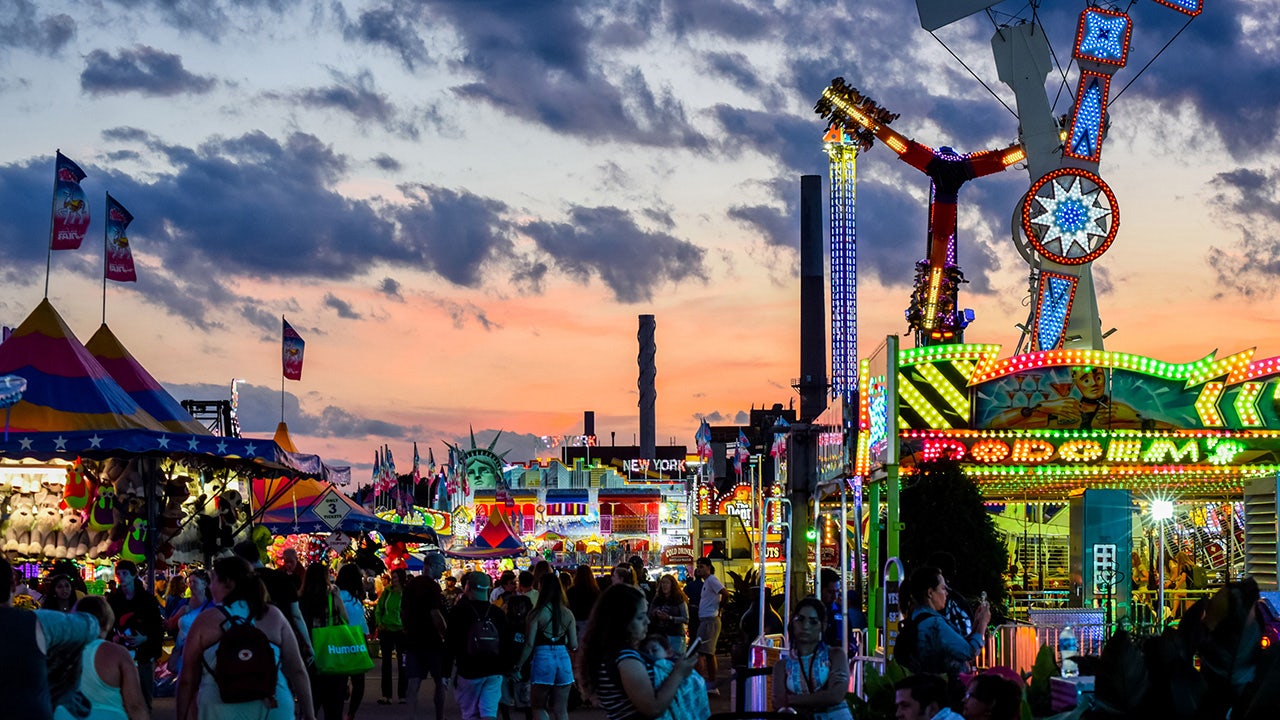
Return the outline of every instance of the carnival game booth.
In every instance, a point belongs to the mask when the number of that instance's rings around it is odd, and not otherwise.
[[[910,473],[919,462],[941,459],[957,461],[991,503],[1022,507],[1021,516],[1043,519],[1049,507],[1069,534],[1068,603],[1089,608],[1114,601],[1118,620],[1130,612],[1132,577],[1158,572],[1180,554],[1208,572],[1210,582],[1239,576],[1244,567],[1243,502],[1247,486],[1260,482],[1274,490],[1280,463],[1280,358],[1255,358],[1252,349],[1179,364],[1120,352],[1068,349],[1001,357],[999,345],[960,344],[920,347],[861,362],[860,433],[855,473],[867,479]],[[1008,533],[1015,562],[1035,562],[1020,543],[1024,534]]]
[[[229,547],[242,503],[236,486],[245,477],[301,471],[287,466],[291,459],[269,440],[215,437],[199,426],[109,334],[99,330],[99,350],[137,395],[165,418],[163,422],[148,412],[78,340],[52,305],[45,299],[0,346],[0,373],[23,377],[27,388],[7,412],[7,432],[0,441],[0,490],[7,519],[3,535],[4,551],[37,563],[66,557],[78,560],[119,557],[146,563],[151,570],[171,557],[181,540],[211,549]],[[192,519],[205,517],[203,538]],[[184,523],[189,529],[186,539],[179,534]]]
[[[444,554],[453,558],[468,560],[497,560],[522,556],[527,552],[526,545],[509,521],[505,510],[500,507],[496,507],[487,514],[485,523],[470,543],[457,547],[458,537],[454,536],[454,546],[444,549]]]

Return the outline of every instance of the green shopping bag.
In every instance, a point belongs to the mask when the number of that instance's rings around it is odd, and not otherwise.
[[[362,674],[373,668],[374,663],[368,651],[364,635],[359,629],[346,624],[335,624],[329,626],[311,629],[311,635],[316,669],[321,674],[344,675]],[[333,599],[330,595],[330,618],[333,617]]]

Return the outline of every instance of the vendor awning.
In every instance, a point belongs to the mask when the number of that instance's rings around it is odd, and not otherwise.
[[[276,480],[257,479],[253,481],[253,506],[257,523],[266,527],[275,534],[304,534],[326,532],[334,530],[316,514],[315,508],[333,486],[320,480],[283,478]],[[434,530],[422,526],[408,525],[383,520],[341,493],[334,491],[341,503],[347,507],[346,514],[335,529],[348,534],[375,531],[394,539],[412,539],[439,544]]]

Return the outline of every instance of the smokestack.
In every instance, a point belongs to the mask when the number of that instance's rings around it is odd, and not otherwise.
[[[584,435],[589,436],[595,435],[594,416],[594,411],[584,411],[583,430]]]
[[[826,326],[824,280],[824,250],[821,176],[804,174],[801,178],[800,277],[800,332],[800,376],[797,386],[801,398],[799,418],[800,422],[812,422],[827,408]]]
[[[639,452],[642,459],[655,459],[656,424],[655,419],[656,385],[656,350],[655,335],[656,323],[654,314],[639,315],[639,327],[637,337],[639,346],[638,362],[639,366],[638,388],[639,392]]]

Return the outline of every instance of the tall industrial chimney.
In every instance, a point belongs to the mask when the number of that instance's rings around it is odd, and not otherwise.
[[[655,415],[656,389],[656,351],[655,332],[656,326],[655,315],[642,313],[639,317],[638,339],[639,349],[638,361],[639,367],[638,387],[639,393],[639,430],[640,458],[650,460],[655,459],[656,426]]]
[[[800,276],[800,376],[797,386],[801,398],[799,418],[800,422],[812,422],[827,408],[826,321],[824,283],[824,255],[821,175],[806,175],[801,177]]]

